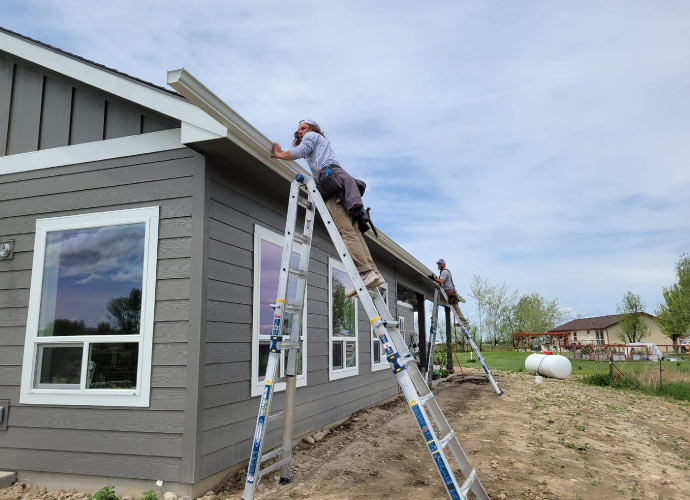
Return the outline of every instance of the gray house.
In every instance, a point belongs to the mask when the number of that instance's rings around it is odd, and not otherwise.
[[[267,346],[289,185],[300,165],[269,159],[270,141],[183,70],[168,73],[175,93],[6,30],[0,30],[0,407],[0,469],[17,471],[20,479],[57,487],[75,487],[93,490],[110,483],[139,494],[161,479],[171,491],[196,496],[217,484],[228,469],[247,460],[255,422]],[[304,322],[305,346],[298,380],[295,437],[337,422],[353,412],[397,395],[398,388],[360,306],[342,308],[340,291],[348,279],[323,226],[316,226]],[[434,295],[428,269],[389,238],[369,239],[373,254],[387,281],[387,301],[409,334],[413,329],[413,313],[424,324],[423,302]],[[267,433],[267,446],[279,444],[280,427]],[[282,393],[277,392],[273,409],[282,407]]]

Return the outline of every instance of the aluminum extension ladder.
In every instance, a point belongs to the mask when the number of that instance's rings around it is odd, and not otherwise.
[[[295,372],[300,327],[314,219],[314,207],[318,211],[354,286],[418,425],[451,500],[467,500],[468,492],[472,492],[477,500],[489,500],[489,496],[478,477],[460,443],[436,401],[398,329],[398,322],[394,320],[378,290],[367,290],[319,192],[313,178],[298,173],[291,186],[290,196],[276,302],[273,306],[274,318],[269,357],[243,496],[242,500],[254,500],[256,489],[262,476],[281,467],[281,483],[291,482],[292,425],[296,384]],[[269,418],[269,412],[281,349],[287,349],[285,411],[276,416],[284,418],[283,446],[262,456],[263,443]],[[291,273],[298,278],[295,304],[288,307],[286,300],[288,277]],[[290,268],[290,259],[294,239],[303,243],[299,268]],[[301,235],[295,231],[298,206],[306,208],[304,231]],[[285,333],[283,324],[286,311],[298,315]],[[465,479],[462,483],[457,480],[450,457],[452,457]],[[261,470],[261,463],[279,457],[278,461]]]
[[[427,382],[430,389],[432,388],[433,360],[436,338],[436,334],[438,322],[438,316],[440,297],[443,296],[447,303],[448,298],[444,290],[437,284],[434,295],[434,299],[432,313],[432,318],[430,328],[430,334],[426,372]],[[503,393],[491,372],[475,342],[474,342],[465,325],[460,320],[460,328],[485,372],[497,395],[501,396]]]

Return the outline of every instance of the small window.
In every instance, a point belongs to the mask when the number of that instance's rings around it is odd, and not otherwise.
[[[573,342],[573,344],[576,344],[578,341],[577,336],[577,332],[572,332]]]
[[[115,406],[148,406],[149,399],[155,295],[158,224],[158,207],[126,210],[37,220],[20,403],[32,404]]]
[[[386,353],[384,352],[380,342],[375,334],[373,327],[371,329],[372,338],[371,345],[372,348],[371,353],[371,368],[373,372],[387,368],[389,364],[386,358]],[[388,307],[388,286],[386,282],[384,285],[378,288],[384,302]]]
[[[358,312],[358,301],[357,297],[347,298],[345,292],[353,287],[351,280],[343,264],[335,259],[329,258],[329,345],[330,356],[329,379],[333,380],[359,374],[358,361],[358,336],[357,332]]]
[[[602,345],[605,343],[604,340],[604,334],[603,330],[597,330],[596,333],[596,340],[597,344]]]
[[[284,237],[283,235],[260,226],[256,224],[254,239],[254,275],[253,308],[252,370],[251,395],[258,396],[262,392],[269,355],[274,310],[271,306],[275,301],[277,292]],[[307,385],[306,369],[307,331],[306,324],[307,312],[305,291],[304,307],[302,318],[301,336],[303,351],[298,354],[297,363],[297,386],[302,387]],[[282,351],[279,363],[279,379],[274,385],[274,390],[280,391],[285,389],[285,371],[286,351]],[[288,281],[287,303],[295,303],[297,279],[291,276]],[[298,243],[294,243],[291,259],[291,266],[298,267],[302,246]],[[284,328],[290,328],[293,320],[291,313],[285,315]]]

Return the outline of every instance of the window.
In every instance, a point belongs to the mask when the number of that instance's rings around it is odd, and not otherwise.
[[[283,246],[284,235],[275,232],[255,224],[254,243],[254,276],[253,299],[252,356],[251,395],[258,396],[262,392],[269,355],[274,310],[271,306],[276,299]],[[297,361],[297,387],[306,386],[307,332],[306,323],[307,313],[305,292],[305,305],[303,311],[301,334],[303,352],[299,353]],[[274,385],[274,390],[280,391],[285,389],[284,372],[286,351],[282,351],[279,366],[279,380]],[[295,303],[297,279],[291,276],[288,283],[287,303]],[[301,245],[294,242],[290,265],[298,268],[301,249]],[[285,314],[284,329],[290,328],[292,320],[292,313]]]
[[[329,257],[329,351],[330,355],[329,364],[329,381],[358,374],[358,337],[357,333],[358,309],[358,301],[356,297],[349,298],[345,297],[346,291],[354,287],[342,263]]]
[[[39,404],[110,406],[149,406],[149,400],[155,297],[159,207],[133,209],[37,220],[20,399],[20,403]]]
[[[573,344],[577,344],[578,340],[577,339],[577,332],[572,332],[572,336],[573,338],[572,342]]]
[[[597,344],[602,345],[605,343],[604,340],[604,334],[603,330],[596,330],[596,340]]]
[[[389,364],[386,358],[386,354],[383,350],[380,342],[375,334],[373,327],[371,327],[371,333],[372,337],[371,346],[371,368],[373,372],[387,368]],[[379,291],[386,305],[388,306],[388,286],[386,282],[384,285],[379,287]]]

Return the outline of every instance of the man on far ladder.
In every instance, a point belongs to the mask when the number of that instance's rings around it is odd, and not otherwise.
[[[459,307],[459,297],[455,288],[455,287],[450,270],[446,268],[446,262],[444,259],[440,259],[436,262],[440,272],[438,278],[434,276],[434,280],[440,284],[448,298],[448,302],[454,309],[456,316],[456,321],[455,326],[460,326],[462,321],[462,323],[467,329],[469,325]]]

